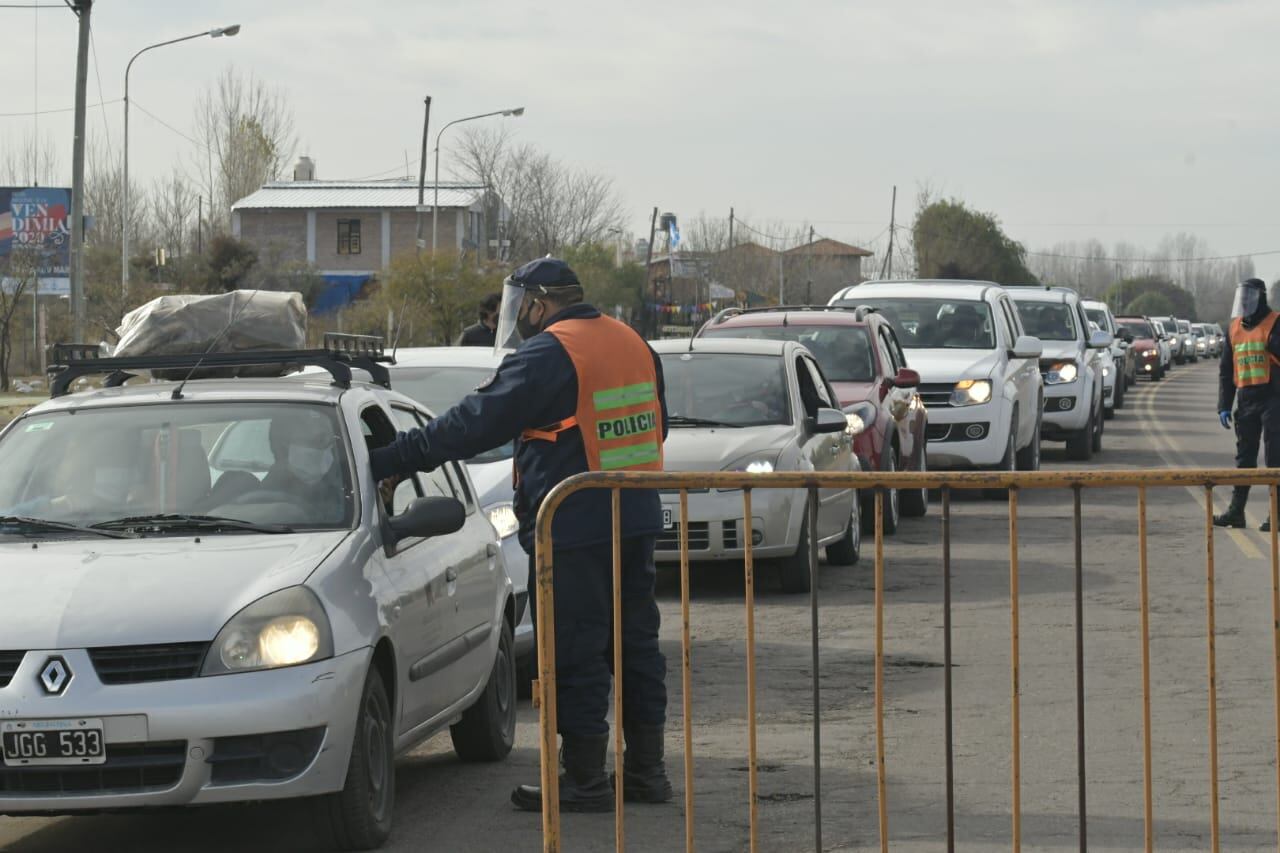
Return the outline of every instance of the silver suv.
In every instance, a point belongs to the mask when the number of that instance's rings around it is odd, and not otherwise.
[[[188,371],[199,356],[61,361],[52,397],[0,432],[0,561],[9,577],[0,604],[0,814],[62,813],[313,797],[316,823],[346,850],[382,845],[391,830],[395,785],[394,759],[446,727],[462,760],[495,761],[510,753],[515,729],[514,598],[493,526],[479,507],[465,466],[452,463],[384,490],[370,478],[369,451],[431,417],[422,406],[387,387],[387,372],[377,356],[356,358],[333,349],[286,353],[289,363],[324,367],[327,374],[293,381],[262,377],[116,386],[140,370]],[[262,355],[208,358],[220,369],[262,368]],[[109,374],[103,389],[65,394],[72,380],[88,374]],[[352,366],[367,369],[375,382],[352,382]]]
[[[1045,387],[1043,438],[1066,442],[1068,458],[1079,461],[1088,460],[1101,449],[1105,419],[1103,405],[1104,370],[1111,364],[1109,351],[1114,337],[1107,331],[1091,331],[1079,294],[1065,287],[1010,287],[1025,329],[1042,341],[1043,349],[1040,365]]]

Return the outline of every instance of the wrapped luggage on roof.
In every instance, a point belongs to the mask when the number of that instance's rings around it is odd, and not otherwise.
[[[300,292],[237,290],[225,294],[161,296],[128,313],[117,330],[119,341],[111,354],[116,357],[179,355],[275,350],[297,350],[306,348],[306,309]],[[192,378],[210,378],[216,376],[269,376],[282,374],[281,365],[212,369],[201,368]],[[154,371],[159,379],[183,378],[187,371]]]

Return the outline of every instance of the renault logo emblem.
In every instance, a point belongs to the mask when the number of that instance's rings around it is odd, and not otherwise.
[[[60,656],[52,656],[46,662],[39,675],[40,682],[47,694],[53,696],[59,696],[63,694],[72,679],[73,675],[65,660]]]

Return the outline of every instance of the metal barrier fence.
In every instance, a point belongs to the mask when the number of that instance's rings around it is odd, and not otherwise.
[[[1152,742],[1146,509],[1148,488],[1201,487],[1204,493],[1211,850],[1220,850],[1216,635],[1214,596],[1213,488],[1243,485],[1269,487],[1277,775],[1277,821],[1280,817],[1280,526],[1277,494],[1280,472],[1232,469],[1105,470],[1101,471],[919,473],[587,473],[568,479],[551,491],[539,513],[536,534],[537,641],[539,676],[533,695],[540,711],[543,848],[546,853],[560,851],[555,663],[552,520],[566,497],[584,489],[610,489],[613,515],[613,567],[614,742],[616,767],[622,768],[623,747],[620,495],[622,489],[679,490],[679,524],[684,751],[685,848],[694,851],[694,787],[692,741],[688,494],[690,489],[741,490],[745,531],[751,531],[753,489],[807,490],[812,662],[814,814],[814,850],[822,851],[821,723],[819,679],[817,489],[875,489],[874,590],[875,635],[874,668],[875,758],[880,849],[889,850],[884,729],[884,489],[941,489],[946,820],[948,850],[955,848],[952,712],[951,499],[953,490],[1000,489],[1008,492],[1011,683],[1011,812],[1012,850],[1021,850],[1021,757],[1019,657],[1018,498],[1020,489],[1069,489],[1073,499],[1078,814],[1080,850],[1087,850],[1081,494],[1084,489],[1127,488],[1137,489],[1142,669],[1143,780],[1145,850],[1153,850]],[[755,571],[752,535],[743,535],[746,642],[750,851],[758,850],[758,789],[754,609]],[[616,773],[615,842],[618,852],[624,849],[624,779]]]

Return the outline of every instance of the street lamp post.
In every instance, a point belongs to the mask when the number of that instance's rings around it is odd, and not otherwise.
[[[436,254],[438,242],[438,209],[439,187],[439,151],[440,139],[446,129],[454,125],[464,122],[496,116],[517,117],[524,115],[525,107],[518,107],[461,118],[450,122],[443,126],[438,133],[434,150],[435,163],[432,214],[432,254]]]
[[[126,67],[124,86],[123,161],[122,204],[122,270],[121,281],[122,295],[127,295],[129,280],[129,162],[128,154],[129,108],[129,75],[133,62],[142,54],[153,49],[207,36],[212,38],[236,36],[241,28],[239,24],[217,28],[150,45],[140,50],[132,56]]]

